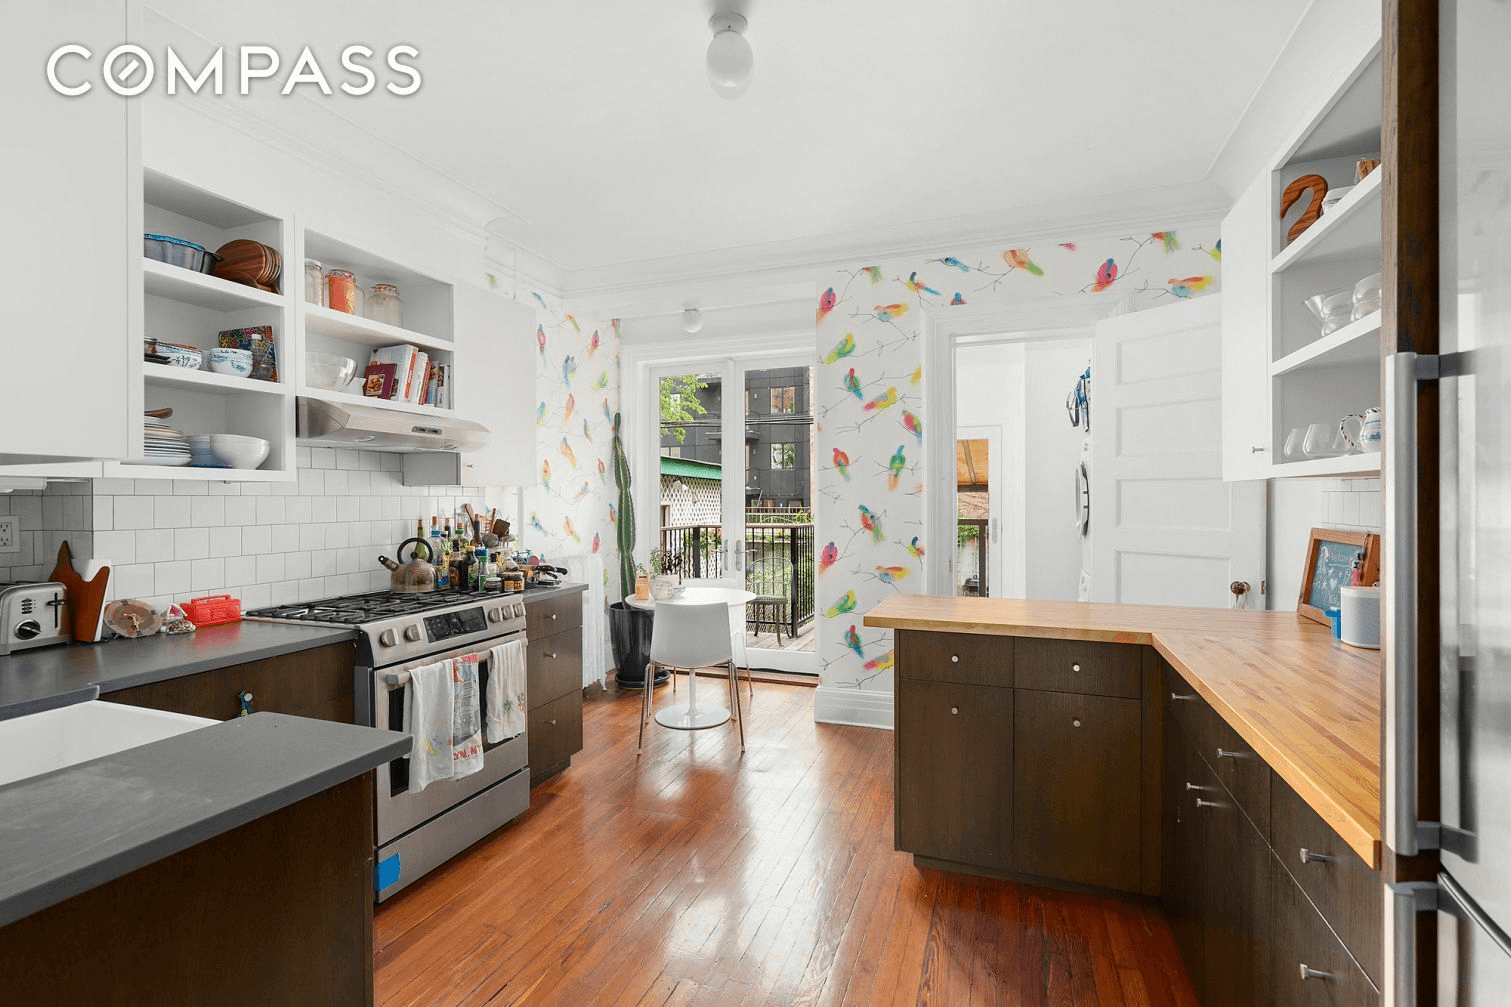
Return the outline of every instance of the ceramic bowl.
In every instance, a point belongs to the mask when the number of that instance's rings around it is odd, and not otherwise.
[[[203,363],[204,355],[202,351],[186,349],[158,343],[156,351],[159,355],[166,357],[170,366],[192,369],[201,369]]]
[[[310,351],[306,353],[306,375],[308,383],[313,387],[330,390],[342,390],[351,381],[355,373],[356,361],[350,358]]]
[[[253,351],[234,348],[217,347],[211,350],[210,369],[215,373],[240,377],[249,377],[253,367]]]
[[[254,437],[231,434],[211,434],[209,438],[210,448],[216,458],[232,468],[247,469],[257,469],[267,457],[270,451],[270,443],[266,440]]]

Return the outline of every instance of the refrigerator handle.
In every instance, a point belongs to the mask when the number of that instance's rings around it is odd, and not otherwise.
[[[1384,478],[1386,500],[1382,551],[1385,664],[1385,738],[1384,837],[1386,846],[1401,856],[1415,856],[1424,848],[1436,848],[1436,828],[1420,822],[1417,799],[1418,778],[1417,629],[1417,538],[1418,532],[1417,413],[1419,381],[1437,379],[1437,356],[1400,352],[1385,357]]]
[[[1385,897],[1384,948],[1382,1007],[1417,1007],[1417,972],[1416,923],[1418,913],[1437,911],[1439,903],[1439,890],[1436,884],[1429,882],[1387,884]]]

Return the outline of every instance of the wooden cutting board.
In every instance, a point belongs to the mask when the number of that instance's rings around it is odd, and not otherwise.
[[[72,616],[74,639],[78,642],[92,643],[99,639],[101,621],[110,571],[110,567],[102,567],[90,581],[85,581],[73,566],[70,546],[65,540],[60,546],[57,562],[49,579],[63,584]]]

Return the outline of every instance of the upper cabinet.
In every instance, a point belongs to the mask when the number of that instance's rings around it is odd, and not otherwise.
[[[1377,167],[1360,178],[1361,162],[1381,156],[1382,62],[1377,45],[1236,203],[1223,225],[1224,280],[1223,357],[1224,476],[1230,480],[1300,476],[1378,475],[1381,466],[1378,448],[1360,451],[1358,418],[1380,403],[1381,170]]]
[[[0,201],[10,238],[0,245],[7,306],[5,345],[9,375],[0,407],[0,467],[62,461],[66,464],[38,470],[70,475],[68,460],[123,457],[128,449],[130,384],[122,378],[133,353],[123,336],[124,322],[140,302],[129,266],[141,254],[136,162],[141,133],[135,103],[109,92],[76,56],[63,61],[59,77],[94,81],[88,93],[68,98],[49,89],[44,72],[47,56],[63,42],[79,43],[99,55],[133,34],[133,4],[121,0],[91,4],[96,15],[81,20],[76,4],[35,4],[7,23],[8,56],[0,62],[0,77],[7,97],[5,179]]]

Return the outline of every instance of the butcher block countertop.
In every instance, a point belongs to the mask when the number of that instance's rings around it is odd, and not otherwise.
[[[1176,607],[899,595],[879,603],[863,620],[867,626],[893,629],[1083,640],[1153,646],[1274,771],[1374,870],[1380,864],[1381,724],[1381,669],[1379,652],[1348,648],[1332,638],[1327,628],[1289,613]]]

